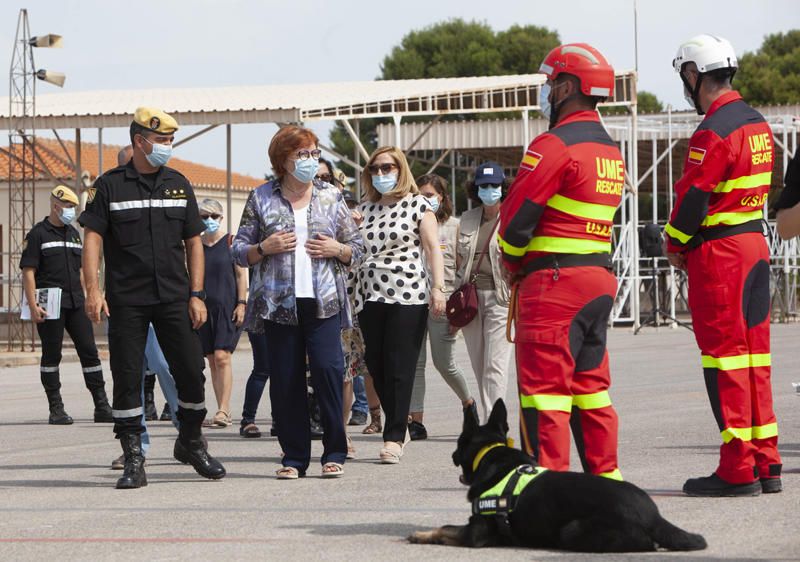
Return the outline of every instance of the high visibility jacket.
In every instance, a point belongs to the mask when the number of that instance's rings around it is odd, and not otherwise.
[[[581,254],[610,253],[613,219],[620,202],[624,184],[624,164],[619,150],[602,125],[596,111],[578,111],[564,118],[557,126],[532,140],[521,163],[518,174],[502,205],[499,238],[506,266],[513,272],[537,257],[547,254]]]
[[[669,223],[665,227],[670,251],[677,252],[687,249],[687,245],[696,234],[722,226],[732,226],[762,219],[772,174],[774,157],[774,144],[771,130],[762,115],[745,103],[738,92],[732,91],[721,96],[711,104],[703,120],[690,139],[682,176],[675,185],[676,200]]]

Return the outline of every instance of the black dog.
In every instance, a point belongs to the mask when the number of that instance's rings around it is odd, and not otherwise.
[[[510,545],[538,548],[561,549],[584,552],[624,552],[653,551],[659,548],[684,551],[705,549],[707,545],[703,536],[686,532],[664,519],[647,493],[632,484],[583,473],[550,471],[533,467],[533,459],[521,451],[507,446],[507,413],[503,400],[498,400],[486,425],[480,426],[473,412],[465,411],[463,430],[453,457],[455,465],[462,467],[461,483],[469,485],[468,498],[473,504],[473,514],[466,526],[445,526],[431,531],[417,532],[407,538],[412,543],[475,547]]]

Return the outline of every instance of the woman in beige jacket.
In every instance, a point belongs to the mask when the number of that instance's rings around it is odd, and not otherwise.
[[[511,346],[506,339],[506,326],[509,298],[509,289],[504,279],[497,233],[500,204],[508,189],[508,185],[501,165],[488,161],[475,169],[474,179],[466,185],[467,195],[477,207],[461,215],[457,249],[457,273],[454,286],[458,287],[473,278],[476,285],[479,305],[476,317],[462,330],[479,391],[481,420],[486,420],[496,400],[500,398],[505,398],[510,367],[509,362]],[[488,238],[490,241],[484,259],[480,260]]]

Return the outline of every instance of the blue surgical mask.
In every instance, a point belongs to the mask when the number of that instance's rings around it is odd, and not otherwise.
[[[68,225],[75,219],[76,212],[74,207],[72,208],[62,208],[60,215],[59,213],[59,218],[63,224]]]
[[[491,206],[499,202],[502,196],[502,190],[501,186],[481,186],[478,190],[478,195],[484,205]]]
[[[549,95],[551,91],[551,87],[549,84],[545,84],[540,87],[539,102],[540,110],[544,117],[548,120],[550,119],[552,108],[549,99]]]
[[[434,196],[432,197],[426,197],[426,201],[428,202],[429,207],[432,212],[436,213],[440,205],[438,198],[438,197]]]
[[[296,179],[302,183],[307,183],[313,180],[317,173],[319,166],[319,161],[311,157],[304,159],[299,159],[295,160],[295,168],[292,174]]]
[[[210,234],[214,233],[219,229],[220,225],[217,221],[209,217],[210,218],[203,219],[203,221],[206,226],[206,232]]]
[[[172,153],[172,145],[168,145],[153,143],[145,138],[145,139],[152,147],[152,151],[150,154],[146,154],[145,156],[149,164],[154,167],[160,167],[165,165],[171,157]]]
[[[394,189],[397,183],[397,173],[381,175],[372,175],[372,185],[380,194],[385,194]]]

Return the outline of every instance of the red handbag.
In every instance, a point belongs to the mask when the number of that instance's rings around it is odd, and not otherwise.
[[[471,322],[477,314],[478,310],[478,300],[477,289],[475,283],[475,275],[472,275],[469,281],[461,285],[448,299],[446,303],[446,315],[450,325],[460,328],[465,326]],[[487,239],[475,270],[479,270],[482,262],[487,253],[495,229],[499,220],[499,216],[492,229],[492,234]]]

